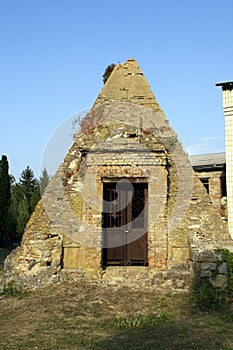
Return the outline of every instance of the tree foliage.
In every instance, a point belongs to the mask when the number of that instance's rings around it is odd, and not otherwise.
[[[104,74],[103,75],[103,80],[104,84],[105,84],[112,72],[115,66],[115,64],[110,64],[110,66],[109,64],[105,70]]]
[[[31,170],[29,166],[24,170],[22,172],[18,182],[17,183],[13,175],[9,175],[9,168],[7,158],[6,156],[2,156],[2,160],[0,160],[0,245],[8,245],[15,240],[20,240],[23,234],[26,224],[29,219],[49,182],[50,178],[46,169],[44,169],[39,180],[35,178],[33,171]]]
[[[12,212],[16,218],[16,237],[21,237],[23,233],[25,226],[31,215],[37,203],[41,197],[40,195],[39,182],[34,176],[34,174],[29,165],[22,173],[18,183],[12,184]]]
[[[3,154],[0,163],[0,242],[2,242],[6,237],[7,231],[6,233],[7,227],[8,213],[10,205],[11,195],[10,188],[10,184],[9,167],[7,157]]]
[[[48,184],[50,180],[50,177],[45,167],[42,172],[42,176],[41,174],[39,181],[40,189],[41,196],[43,195]]]
[[[9,176],[10,190],[10,200],[8,208],[8,215],[5,228],[5,234],[4,238],[8,237],[8,240],[13,240],[21,238],[24,231],[25,226],[36,206],[41,197],[40,192],[40,185],[38,180],[34,177],[34,173],[29,166],[21,173],[20,179],[17,183],[12,175]]]
[[[30,169],[29,165],[22,173],[19,182],[19,192],[21,196],[21,200],[26,202],[25,203],[26,207],[29,213],[29,215],[31,215],[35,207],[40,198],[40,191],[39,182],[34,176],[34,172]]]

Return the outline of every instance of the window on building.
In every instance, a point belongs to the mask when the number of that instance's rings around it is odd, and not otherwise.
[[[209,178],[200,178],[201,181],[203,185],[206,189],[207,193],[209,193]]]

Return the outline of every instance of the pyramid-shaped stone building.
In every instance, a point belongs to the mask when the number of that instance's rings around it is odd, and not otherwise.
[[[183,290],[190,287],[193,279],[195,263],[203,252],[228,244],[230,240],[226,226],[218,212],[213,208],[207,192],[193,171],[186,153],[156,100],[145,77],[134,59],[130,59],[125,63],[116,65],[89,113],[82,121],[72,146],[56,174],[50,182],[43,197],[37,206],[26,227],[21,245],[8,256],[5,263],[4,282],[12,279],[27,287],[40,286],[68,279],[98,281],[105,283],[121,283],[140,286],[148,285],[176,290]]]

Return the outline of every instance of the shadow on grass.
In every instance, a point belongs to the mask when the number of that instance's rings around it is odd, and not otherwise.
[[[91,349],[105,349],[118,350],[122,349],[133,350],[149,350],[153,349],[172,350],[190,350],[194,349],[203,350],[228,350],[233,349],[233,338],[232,341],[228,338],[226,343],[226,336],[224,326],[217,325],[218,322],[215,320],[212,325],[206,324],[202,326],[197,326],[193,325],[193,328],[182,323],[178,324],[176,323],[159,325],[154,327],[148,327],[144,329],[137,329],[118,331],[107,339],[97,342],[95,347]]]
[[[84,349],[91,350],[100,350],[104,349],[117,350],[151,350],[155,349],[166,350],[233,350],[233,340],[231,343],[229,338],[232,330],[225,332],[224,327],[216,327],[216,324],[199,326],[193,329],[181,323],[173,323],[138,329],[116,330],[110,329],[108,330],[99,328],[93,329],[87,328],[78,333],[75,329],[64,330],[64,333],[55,335],[51,329],[44,330],[39,339],[40,330],[37,335],[31,334],[29,339],[22,338],[18,340],[17,345],[17,350],[30,350],[34,349],[41,350],[80,350]],[[16,349],[10,346],[3,349]]]
[[[187,295],[169,295],[163,298],[159,297],[152,291],[142,293],[123,289],[114,293],[112,289],[92,286],[71,284],[51,287],[38,291],[30,293],[21,299],[9,297],[2,298],[0,313],[2,323],[0,333],[0,349],[9,350],[30,350],[34,349],[41,350],[98,350],[102,349],[119,350],[149,350],[153,349],[172,350],[233,350],[233,310],[231,306],[221,311],[213,311],[209,312],[199,311]]]

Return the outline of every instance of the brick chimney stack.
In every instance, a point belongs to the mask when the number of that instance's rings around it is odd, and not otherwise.
[[[228,216],[228,224],[229,232],[233,240],[233,81],[229,82],[217,83],[216,86],[222,86],[222,95],[223,107],[225,119],[225,133],[226,155],[226,170],[227,192]]]

